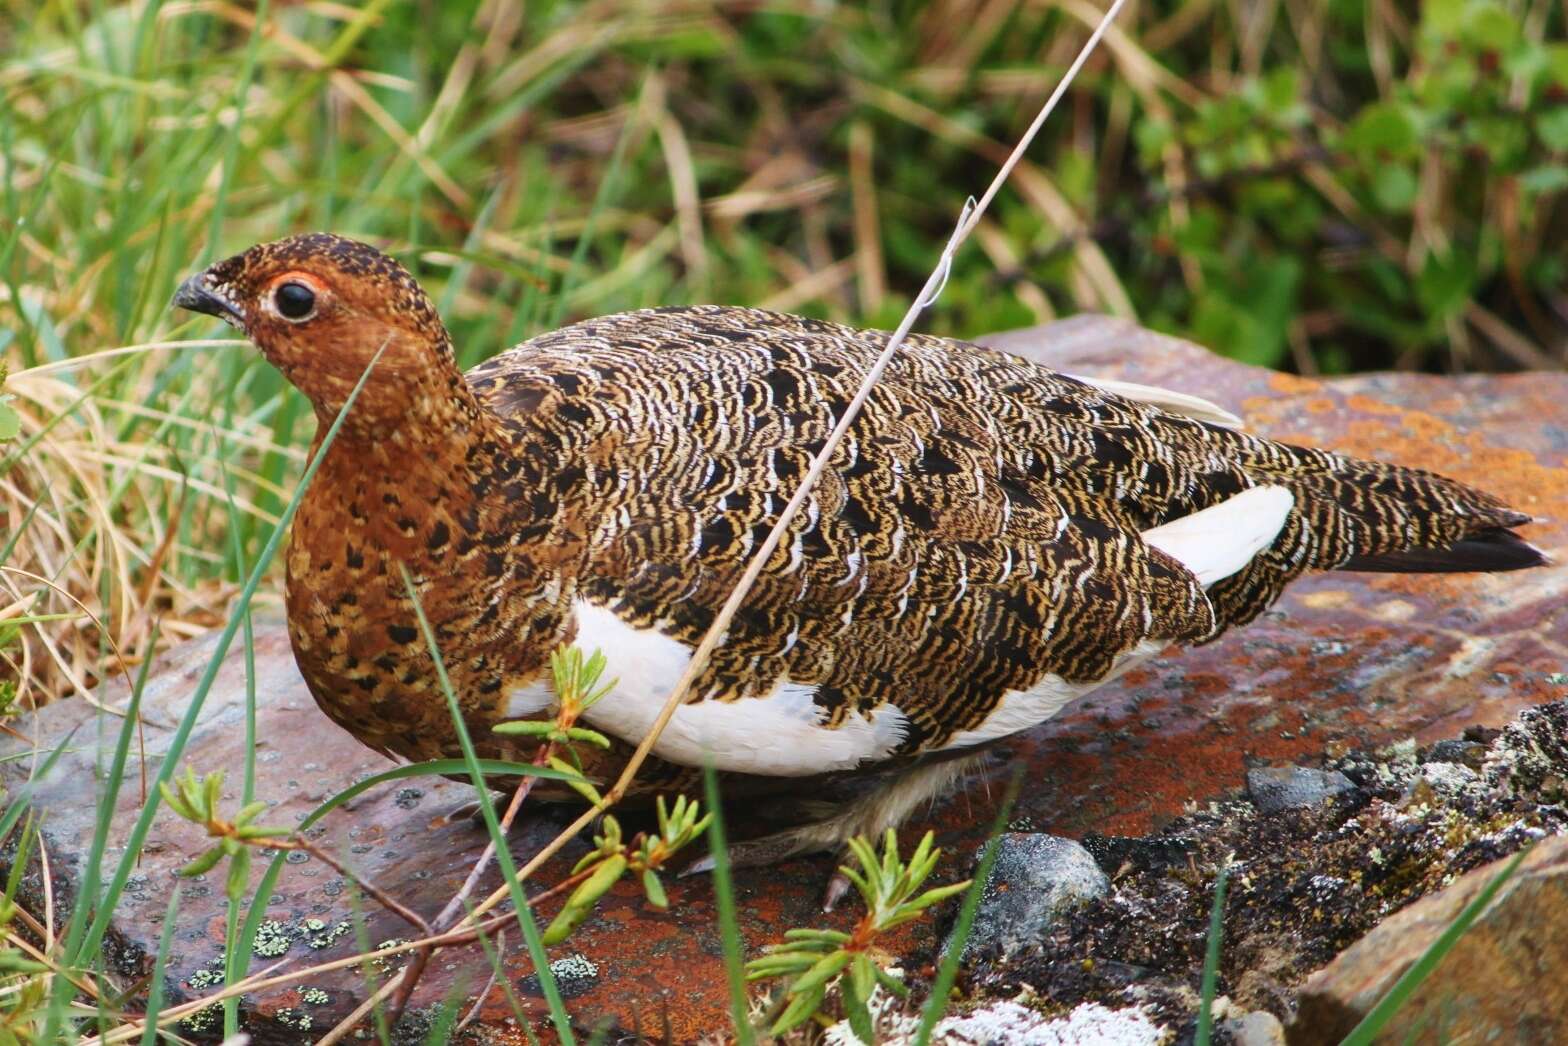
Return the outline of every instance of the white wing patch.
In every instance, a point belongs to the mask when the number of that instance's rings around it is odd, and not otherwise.
[[[1205,588],[1238,572],[1279,535],[1294,504],[1294,497],[1288,489],[1278,486],[1257,486],[1244,491],[1216,505],[1143,532],[1142,540],[1179,561],[1194,574]]]
[[[678,764],[700,765],[710,757],[718,770],[773,776],[802,776],[847,769],[886,758],[906,734],[907,719],[897,707],[885,703],[868,717],[854,712],[838,728],[823,727],[824,711],[812,703],[813,687],[785,682],[766,695],[726,701],[710,700],[680,706],[652,749],[656,756]],[[690,649],[684,644],[657,631],[630,626],[606,608],[579,601],[573,605],[578,625],[577,645],[585,651],[601,650],[608,662],[603,678],[618,680],[613,690],[590,709],[584,718],[595,727],[635,744],[647,735],[670,692],[690,661]],[[525,708],[531,697],[519,690],[511,700]]]
[[[1238,430],[1244,428],[1243,419],[1203,398],[1167,389],[1111,379],[1093,378],[1080,375],[1069,375],[1077,380],[1118,396],[1153,406],[1171,413],[1225,428]]]

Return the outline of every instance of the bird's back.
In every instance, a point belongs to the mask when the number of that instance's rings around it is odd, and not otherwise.
[[[1260,613],[1292,577],[1309,568],[1476,569],[1466,556],[1492,556],[1488,568],[1526,565],[1532,551],[1503,530],[1526,520],[1489,496],[1428,473],[1280,444],[1128,398],[1003,353],[958,341],[915,335],[901,348],[765,570],[694,693],[702,703],[774,702],[773,715],[813,722],[816,736],[879,759],[990,739],[1108,676],[1132,654],[1209,638]],[[521,435],[555,455],[554,491],[587,544],[577,590],[586,621],[652,665],[700,638],[849,402],[889,335],[749,308],[699,307],[640,311],[589,321],[541,336],[470,371],[469,384]],[[1269,527],[1258,554],[1199,581],[1206,562],[1221,562],[1249,524]],[[1261,486],[1279,489],[1280,498],[1236,496]],[[715,727],[692,726],[711,745]]]

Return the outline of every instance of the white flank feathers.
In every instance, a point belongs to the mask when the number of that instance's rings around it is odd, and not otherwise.
[[[1239,571],[1278,536],[1294,504],[1294,497],[1288,489],[1278,486],[1261,486],[1248,489],[1216,505],[1143,532],[1143,541],[1179,561],[1207,587]]]
[[[868,717],[852,712],[836,730],[821,725],[826,713],[812,702],[813,687],[785,682],[767,695],[680,705],[653,748],[654,755],[675,763],[697,766],[710,757],[718,770],[774,776],[802,776],[847,769],[886,758],[904,736],[907,721],[900,709],[886,703]],[[595,727],[635,744],[647,735],[690,657],[688,646],[659,632],[630,626],[608,609],[579,601],[574,605],[578,626],[577,645],[586,651],[599,649],[609,662],[602,678],[618,680],[613,690],[589,710],[585,717]]]

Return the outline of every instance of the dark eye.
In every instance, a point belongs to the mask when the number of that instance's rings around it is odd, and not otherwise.
[[[285,318],[296,321],[305,319],[312,314],[316,305],[316,296],[314,291],[303,283],[291,281],[281,284],[275,292],[275,302],[278,312]]]

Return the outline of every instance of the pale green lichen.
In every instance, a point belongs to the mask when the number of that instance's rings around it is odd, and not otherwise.
[[[581,953],[574,954],[552,961],[550,965],[551,972],[558,981],[586,980],[597,976],[598,966]]]
[[[191,1032],[197,1034],[202,1034],[220,1031],[222,1027],[223,1010],[221,1004],[213,1004],[182,1019],[181,1024]]]
[[[309,1031],[313,1025],[313,1018],[309,1015],[286,1007],[274,1012],[274,1019],[280,1024],[286,1027],[301,1031]]]
[[[293,938],[286,925],[275,920],[266,920],[259,927],[252,941],[253,952],[260,956],[270,958],[281,956],[287,952],[293,943]]]
[[[328,947],[350,932],[351,927],[348,921],[340,921],[329,927],[321,919],[306,919],[303,925],[306,932],[305,939],[307,945],[313,949],[322,949]]]
[[[302,1002],[311,1005],[327,1005],[330,1001],[330,996],[326,991],[315,987],[301,987],[300,994]]]
[[[371,960],[371,965],[380,972],[389,972],[399,967],[395,964],[395,957],[382,956]],[[394,938],[383,941],[376,945],[376,951],[399,946],[408,943],[406,939]]]
[[[187,984],[194,990],[202,990],[223,982],[223,973],[203,968],[198,970],[188,979]]]

